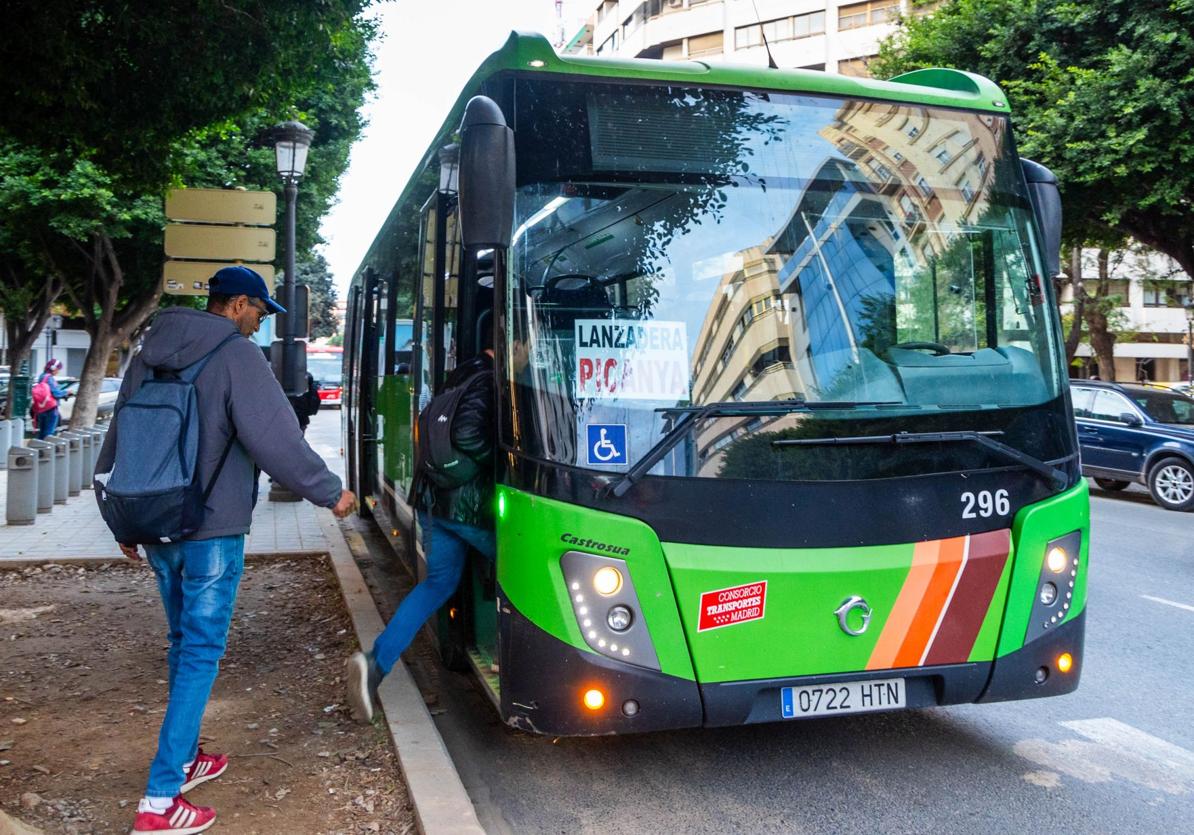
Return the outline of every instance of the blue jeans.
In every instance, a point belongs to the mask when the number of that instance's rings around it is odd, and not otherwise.
[[[419,512],[419,518],[428,572],[427,577],[408,593],[383,631],[375,641],[372,652],[382,673],[387,674],[430,616],[448,601],[459,584],[470,545],[492,561],[496,554],[496,537],[493,531]]]
[[[37,438],[43,440],[55,432],[58,426],[60,418],[59,410],[55,407],[37,415]]]
[[[184,780],[183,766],[196,757],[202,717],[224,653],[236,594],[244,563],[244,535],[234,535],[209,539],[145,546],[149,563],[156,576],[168,623],[170,647],[168,651],[169,701],[160,732],[157,752],[151,766],[146,795],[153,797],[176,797]]]

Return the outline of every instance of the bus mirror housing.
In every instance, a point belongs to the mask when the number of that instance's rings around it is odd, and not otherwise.
[[[1061,273],[1060,258],[1062,227],[1062,210],[1057,178],[1047,167],[1029,159],[1021,159],[1021,166],[1028,185],[1031,204],[1043,236],[1042,247],[1049,279]]]
[[[475,96],[467,104],[462,122],[459,179],[459,214],[462,242],[465,247],[509,247],[512,230],[515,177],[515,159],[514,136],[496,102],[486,96]]]

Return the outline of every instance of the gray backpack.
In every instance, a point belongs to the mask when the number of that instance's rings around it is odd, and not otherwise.
[[[184,539],[202,526],[206,503],[236,439],[233,431],[206,488],[200,484],[198,472],[199,436],[198,397],[194,382],[213,355],[241,334],[233,333],[197,361],[176,373],[151,367],[138,389],[114,415],[116,449],[110,473],[96,473],[94,488],[100,512],[119,544],[152,544]]]

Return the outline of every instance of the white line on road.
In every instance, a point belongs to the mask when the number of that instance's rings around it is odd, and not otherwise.
[[[1149,595],[1139,595],[1144,599],[1192,612],[1194,612],[1194,606],[1189,605]]]
[[[1060,787],[1062,774],[1087,783],[1104,783],[1121,780],[1171,795],[1184,795],[1194,790],[1194,752],[1144,732],[1132,726],[1110,718],[1066,721],[1059,724],[1084,739],[1064,739],[1058,742],[1030,739],[1016,743],[1013,749],[1018,755],[1045,769],[1021,775],[1026,781],[1050,789]]]

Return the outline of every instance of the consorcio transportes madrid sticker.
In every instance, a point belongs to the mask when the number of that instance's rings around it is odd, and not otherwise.
[[[701,593],[698,632],[763,619],[764,615],[767,581],[764,580],[724,589]]]

